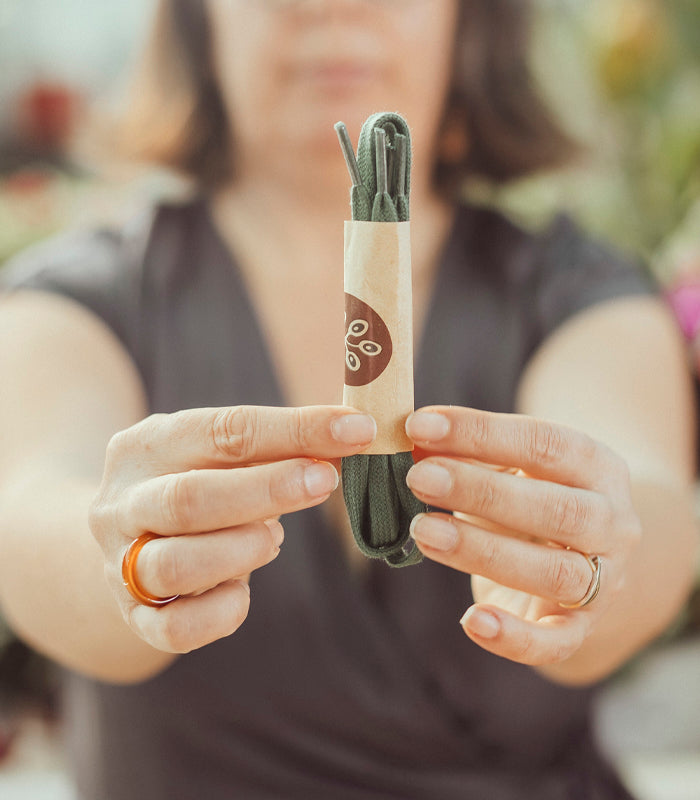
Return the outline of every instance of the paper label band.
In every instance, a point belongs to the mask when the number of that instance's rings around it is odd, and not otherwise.
[[[405,434],[404,424],[414,407],[413,373],[412,295],[409,222],[396,223],[353,221],[345,223],[346,358],[344,403],[370,414],[376,419],[378,427],[377,438],[367,454],[389,454],[413,450],[413,443]]]

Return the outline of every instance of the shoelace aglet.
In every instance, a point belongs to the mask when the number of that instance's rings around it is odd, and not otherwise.
[[[381,128],[376,128],[374,132],[375,136],[376,154],[377,193],[379,195],[388,193],[388,175],[385,131]]]
[[[334,125],[352,182],[353,186],[362,186],[362,180],[359,169],[353,146],[346,127],[343,122],[339,122]]]
[[[406,192],[407,162],[406,137],[402,134],[397,134],[395,138],[395,148],[398,161],[397,190],[397,196],[405,196]]]

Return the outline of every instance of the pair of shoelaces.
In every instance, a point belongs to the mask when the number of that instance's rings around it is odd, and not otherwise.
[[[417,563],[423,557],[408,534],[412,517],[428,509],[409,491],[405,478],[413,463],[412,444],[404,432],[405,419],[413,409],[413,356],[409,208],[411,155],[410,133],[406,121],[396,113],[386,112],[373,115],[363,125],[356,155],[343,122],[335,126],[352,180],[351,198],[352,218],[345,226],[345,302],[346,314],[344,403],[373,414],[378,423],[378,439],[366,453],[342,459],[343,494],[355,541],[365,556],[381,559],[395,567]]]

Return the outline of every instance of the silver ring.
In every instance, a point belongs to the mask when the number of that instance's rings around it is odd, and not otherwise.
[[[585,594],[578,602],[572,604],[558,603],[559,606],[566,609],[579,609],[591,603],[598,595],[600,588],[602,568],[602,559],[597,555],[592,555],[579,551],[573,551],[578,552],[587,560],[593,574],[589,586]],[[567,546],[566,550],[574,550]]]

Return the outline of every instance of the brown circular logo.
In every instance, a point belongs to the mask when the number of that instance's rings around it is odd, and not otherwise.
[[[370,306],[351,294],[345,293],[345,320],[346,324],[345,343],[345,384],[349,386],[362,386],[372,382],[384,371],[391,359],[393,349],[390,332],[383,320]]]

